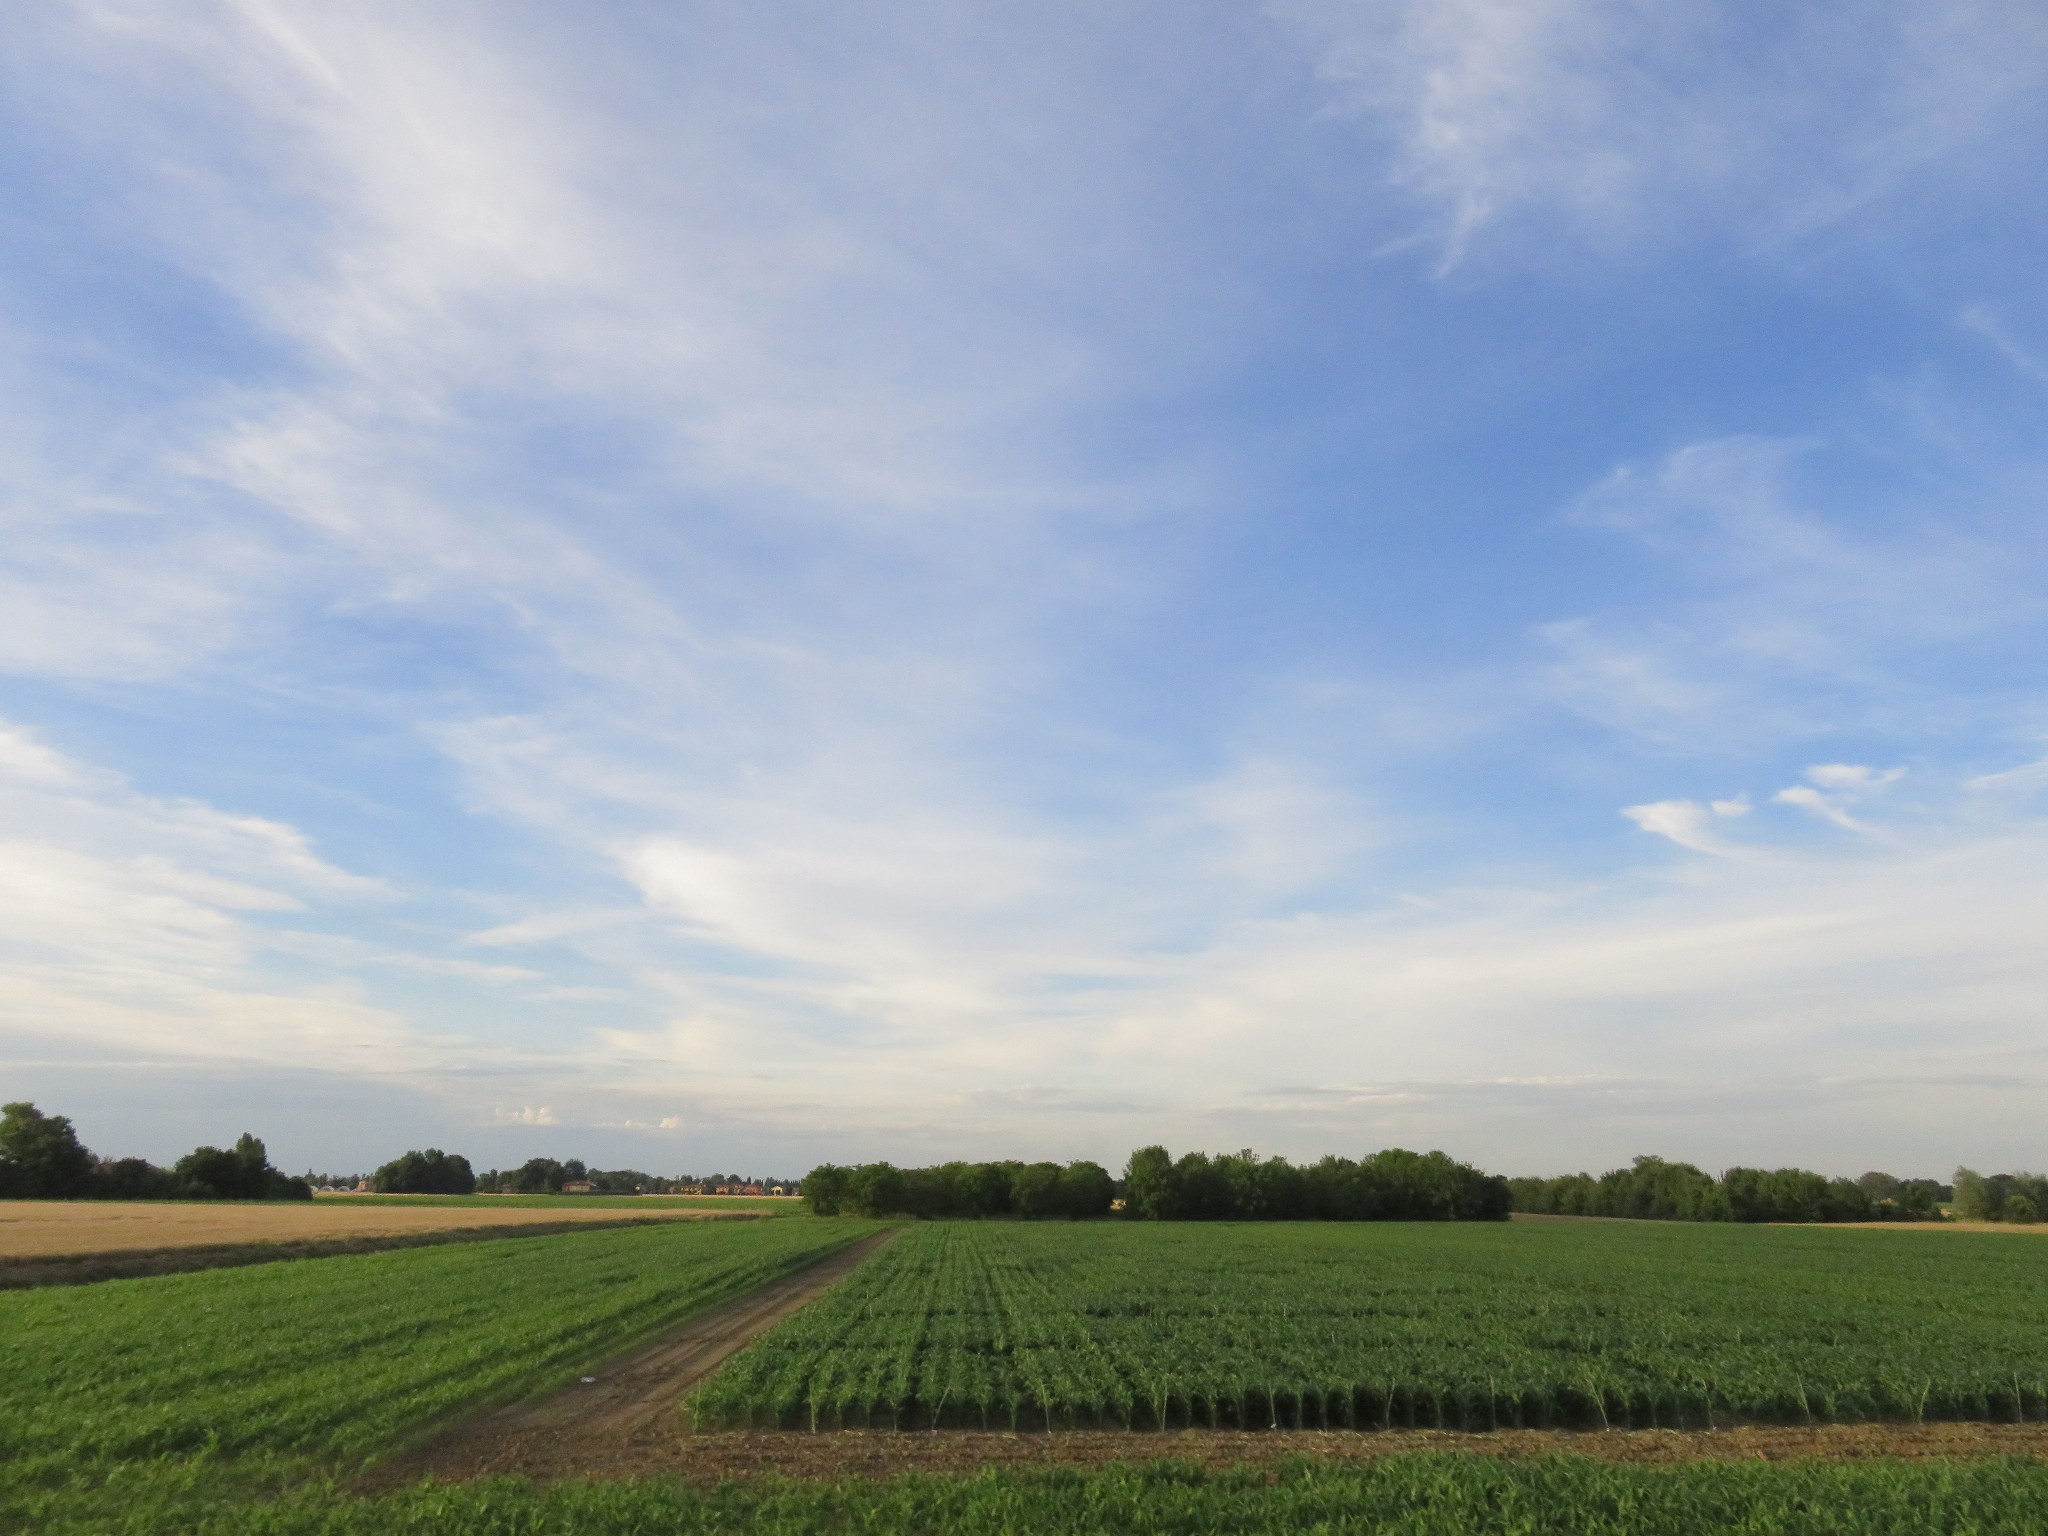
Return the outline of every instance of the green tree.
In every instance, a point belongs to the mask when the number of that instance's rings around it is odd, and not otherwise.
[[[441,1194],[468,1195],[475,1192],[477,1180],[466,1158],[431,1148],[410,1151],[379,1168],[374,1176],[374,1187],[381,1193]]]
[[[807,1208],[815,1216],[837,1216],[845,1211],[848,1192],[848,1170],[838,1165],[827,1163],[818,1166],[805,1176],[802,1182],[803,1198]]]
[[[1108,1215],[1114,1195],[1114,1183],[1107,1171],[1093,1161],[1072,1162],[1061,1174],[1059,1184],[1059,1204],[1063,1213],[1071,1219],[1089,1219]]]
[[[902,1213],[904,1209],[905,1185],[902,1173],[889,1162],[859,1165],[852,1170],[848,1182],[846,1205],[853,1214],[876,1217]]]
[[[0,1106],[0,1187],[27,1198],[66,1198],[84,1194],[93,1165],[92,1155],[79,1141],[69,1117],[44,1115],[31,1102],[16,1102]]]
[[[1989,1182],[1983,1176],[1968,1168],[1958,1167],[1953,1178],[1954,1193],[1953,1208],[1955,1217],[1960,1220],[1988,1221],[1998,1219]]]
[[[248,1200],[311,1199],[311,1190],[305,1179],[287,1176],[269,1165],[265,1143],[245,1131],[231,1150],[202,1146],[178,1161],[172,1171],[185,1197],[199,1199]]]
[[[563,1183],[571,1176],[563,1164],[551,1158],[531,1158],[510,1176],[513,1191],[524,1194],[545,1193],[558,1193]]]
[[[1127,1163],[1123,1183],[1127,1210],[1131,1215],[1145,1219],[1171,1219],[1179,1214],[1175,1197],[1173,1160],[1164,1147],[1155,1145],[1138,1149],[1132,1153]]]

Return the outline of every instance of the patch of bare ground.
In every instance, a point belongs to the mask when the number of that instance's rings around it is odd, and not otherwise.
[[[2048,1225],[1946,1219],[1938,1221],[1912,1222],[1861,1222],[1828,1224],[1834,1227],[1864,1230],[1882,1230],[1904,1232],[1994,1232],[2014,1234],[2040,1234],[2048,1231]]]
[[[614,1209],[572,1210],[440,1207],[339,1207],[322,1204],[174,1204],[139,1202],[0,1201],[0,1289],[81,1283],[453,1242],[545,1235],[658,1221],[758,1219],[750,1212],[666,1209],[623,1214]]]
[[[542,1475],[590,1475],[575,1465],[597,1447],[658,1442],[674,1437],[681,1420],[679,1399],[740,1348],[823,1293],[901,1231],[895,1227],[841,1249],[753,1291],[693,1317],[674,1330],[593,1370],[576,1382],[546,1395],[506,1404],[445,1429],[373,1469],[363,1484],[368,1489],[389,1488],[429,1475],[450,1481],[520,1469],[532,1458],[563,1455],[562,1470]]]
[[[84,1201],[0,1201],[0,1259],[71,1257],[188,1247],[397,1235],[475,1228],[619,1221],[616,1208],[570,1209],[511,1208],[480,1203],[475,1206],[376,1204],[351,1205],[319,1201],[256,1203]],[[632,1213],[632,1219],[730,1219],[734,1212],[666,1208]]]
[[[1706,1431],[1273,1431],[1075,1432],[885,1431],[689,1433],[673,1412],[615,1428],[525,1426],[465,1445],[462,1454],[389,1463],[375,1474],[370,1485],[385,1489],[428,1475],[447,1481],[508,1474],[542,1482],[565,1478],[608,1479],[669,1476],[702,1483],[772,1474],[807,1479],[879,1478],[912,1472],[958,1472],[990,1467],[1094,1466],[1167,1460],[1216,1468],[1268,1465],[1300,1455],[1352,1462],[1420,1451],[1449,1451],[1509,1458],[1561,1453],[1617,1462],[1660,1464],[1707,1460],[2048,1457],[2048,1426],[2037,1424],[1868,1424],[1807,1427],[1743,1427]]]

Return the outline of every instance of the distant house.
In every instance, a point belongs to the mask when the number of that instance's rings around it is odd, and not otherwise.
[[[744,1185],[740,1192],[749,1195],[757,1196],[764,1193],[763,1187],[759,1184],[755,1183]]]
[[[590,1194],[596,1192],[596,1186],[591,1181],[585,1180],[565,1182],[561,1187],[560,1192],[564,1194]]]

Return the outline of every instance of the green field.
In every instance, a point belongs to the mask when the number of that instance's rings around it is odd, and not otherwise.
[[[0,1523],[33,1507],[44,1525],[96,1491],[119,1504],[119,1489],[179,1486],[186,1479],[247,1486],[359,1462],[421,1426],[472,1404],[548,1387],[670,1322],[750,1289],[875,1229],[870,1223],[780,1222],[680,1223],[380,1253],[0,1294]]]
[[[538,1489],[507,1482],[420,1488],[377,1499],[355,1499],[326,1488],[300,1490],[263,1504],[216,1507],[191,1525],[99,1524],[94,1532],[201,1531],[206,1536],[838,1536],[1393,1536],[1699,1536],[1712,1531],[1754,1536],[1987,1536],[2048,1531],[2048,1464],[2008,1460],[1967,1464],[1711,1463],[1669,1468],[1618,1466],[1562,1456],[1510,1462],[1451,1454],[1425,1454],[1351,1465],[1303,1460],[1266,1472],[1207,1472],[1163,1463],[1087,1471],[997,1472],[819,1483],[767,1479],[698,1489],[671,1481],[560,1483]]]
[[[2035,1245],[1967,1235],[1655,1224],[1110,1224],[940,1223],[915,1227],[825,1297],[739,1355],[692,1399],[699,1424],[794,1427],[1307,1427],[1709,1427],[1734,1421],[2048,1418],[2048,1269]]]
[[[468,1209],[516,1208],[545,1209],[606,1209],[626,1212],[667,1209],[695,1209],[756,1212],[779,1215],[804,1214],[806,1209],[801,1199],[788,1197],[632,1195],[390,1195],[349,1193],[316,1195],[318,1203],[462,1207]]]
[[[1472,1534],[2048,1532],[2048,1462],[1708,1464],[1651,1469],[1556,1456],[1514,1462],[1445,1453],[1216,1473],[1150,1461],[1173,1443],[1134,1435],[1129,1467],[690,1487],[674,1482],[423,1485],[372,1498],[347,1491],[353,1472],[433,1424],[492,1400],[548,1388],[649,1333],[875,1230],[875,1223],[806,1220],[636,1227],[0,1294],[0,1532],[109,1536],[192,1531],[214,1536],[654,1536],[658,1533],[797,1533],[1282,1532]],[[2042,1417],[2044,1284],[2030,1244],[1963,1235],[1615,1224],[1352,1226],[959,1223],[916,1225],[814,1305],[736,1359],[702,1393],[709,1417],[827,1426],[839,1423],[1154,1423],[1323,1423],[1415,1423],[1668,1422],[1689,1416],[1857,1417],[1887,1391],[1931,1417]]]

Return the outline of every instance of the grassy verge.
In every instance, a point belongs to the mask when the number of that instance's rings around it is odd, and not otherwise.
[[[116,1536],[177,1529],[203,1536],[481,1536],[788,1536],[858,1532],[868,1536],[1053,1536],[1340,1534],[1420,1536],[1684,1536],[1725,1531],[1751,1536],[1978,1536],[2048,1530],[2048,1464],[2023,1461],[1938,1464],[1704,1463],[1672,1468],[1625,1467],[1558,1456],[1516,1463],[1429,1453],[1360,1466],[1302,1460],[1269,1472],[1212,1472],[1164,1463],[1087,1471],[991,1472],[818,1484],[771,1479],[701,1488],[675,1482],[426,1485],[376,1499],[355,1499],[329,1488],[300,1488],[263,1503],[222,1504],[196,1487],[135,1489],[148,1498],[87,1526],[53,1508],[52,1536],[90,1530]]]

